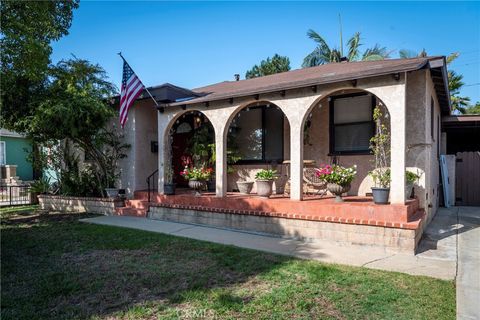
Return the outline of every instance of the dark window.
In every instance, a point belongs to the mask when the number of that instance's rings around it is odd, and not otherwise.
[[[434,138],[434,101],[432,96],[431,98],[430,114],[431,124],[430,122],[431,130],[431,137],[432,141],[436,140]]]
[[[368,94],[360,93],[362,94],[355,94],[332,97],[330,101],[330,154],[336,155],[355,154],[370,154],[370,140],[374,134],[373,109],[375,105],[375,98]]]
[[[228,141],[234,143],[239,155],[241,158],[240,163],[271,162],[279,162],[283,161],[284,114],[279,108],[269,105],[261,106],[249,107],[240,111],[233,121],[230,127]]]

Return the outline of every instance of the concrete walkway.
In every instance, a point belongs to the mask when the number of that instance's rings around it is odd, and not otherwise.
[[[450,280],[454,279],[456,274],[456,250],[454,245],[450,250],[442,250],[440,256],[435,255],[432,249],[425,249],[423,253],[417,256],[405,254],[392,253],[379,248],[354,245],[342,245],[333,241],[311,242],[282,238],[259,234],[217,228],[132,217],[120,216],[104,216],[80,220],[85,222],[138,229],[206,241],[292,256],[307,259],[313,259],[323,262],[368,267],[368,268],[402,272],[413,275],[421,275]]]

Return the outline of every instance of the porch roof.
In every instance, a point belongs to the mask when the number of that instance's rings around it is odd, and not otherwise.
[[[163,107],[182,106],[247,96],[300,88],[338,82],[418,70],[428,68],[435,71],[432,75],[443,113],[450,114],[450,103],[446,75],[446,65],[444,56],[434,56],[405,59],[391,59],[376,61],[365,61],[353,62],[331,63],[319,66],[295,70],[257,78],[235,81],[225,81],[191,90],[201,96],[187,100],[163,104]]]

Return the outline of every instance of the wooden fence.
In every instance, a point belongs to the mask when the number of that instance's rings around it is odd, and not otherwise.
[[[465,206],[480,206],[480,150],[475,152],[460,152],[456,154],[456,184],[455,188],[456,198],[456,205]]]

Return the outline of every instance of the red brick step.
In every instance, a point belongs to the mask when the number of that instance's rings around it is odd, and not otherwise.
[[[141,208],[125,207],[121,207],[115,209],[117,215],[122,216],[127,216],[146,217],[147,215],[148,208]]]

